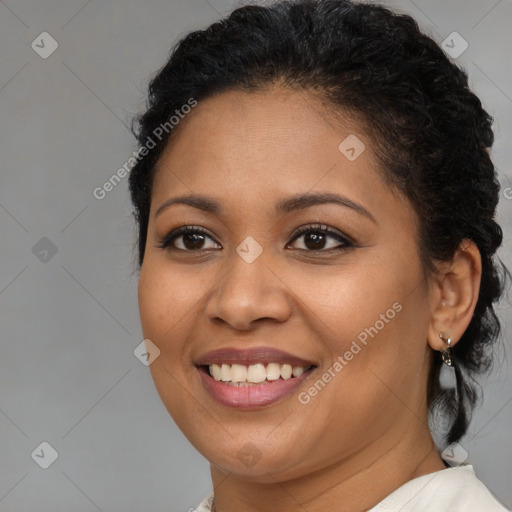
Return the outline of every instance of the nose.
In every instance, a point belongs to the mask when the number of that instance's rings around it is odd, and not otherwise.
[[[206,313],[209,320],[218,323],[224,323],[237,330],[251,330],[255,325],[265,319],[280,323],[284,322],[290,317],[292,310],[292,304],[286,286],[279,277],[279,275],[267,262],[264,253],[250,264],[235,252],[228,263],[231,267],[222,270],[225,275],[217,284],[212,291],[206,307]]]

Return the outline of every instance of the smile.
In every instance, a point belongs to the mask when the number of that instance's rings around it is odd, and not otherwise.
[[[253,409],[271,405],[289,396],[317,369],[317,365],[312,361],[270,346],[260,346],[242,349],[238,347],[231,346],[211,351],[200,356],[194,363],[198,372],[204,388],[214,401],[230,408],[247,409]]]
[[[311,366],[306,367],[302,366],[293,366],[290,364],[282,364],[275,362],[266,364],[259,363],[250,365],[238,364],[212,364],[208,366],[209,375],[217,381],[220,381],[233,386],[249,386],[276,381],[279,379],[286,380],[290,379],[294,377],[299,377],[309,370]]]

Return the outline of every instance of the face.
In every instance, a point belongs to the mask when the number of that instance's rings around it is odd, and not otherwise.
[[[424,413],[429,354],[426,338],[429,322],[427,286],[419,259],[416,216],[409,202],[385,183],[368,137],[356,122],[334,116],[310,93],[276,88],[257,93],[227,92],[203,101],[185,119],[160,159],[153,187],[147,243],[139,280],[139,304],[143,333],[161,352],[149,368],[162,401],[187,438],[216,467],[259,481],[292,479],[342,462],[352,457],[379,456],[396,443],[407,426],[416,426]],[[193,195],[195,201],[175,199]]]

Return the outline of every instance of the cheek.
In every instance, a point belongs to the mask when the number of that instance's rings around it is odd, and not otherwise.
[[[396,276],[389,267],[373,268],[362,266],[358,268],[338,266],[327,271],[317,272],[312,276],[310,272],[296,272],[285,280],[294,294],[304,306],[301,314],[309,314],[317,323],[325,327],[325,339],[329,341],[330,349],[338,353],[346,348],[350,341],[360,336],[363,341],[368,328],[373,333],[375,328],[380,332],[389,331],[389,326],[400,320],[397,309],[401,309],[404,298],[410,290],[407,283],[414,280],[411,276]]]
[[[184,364],[187,352],[187,335],[193,329],[194,317],[199,313],[195,307],[200,300],[200,286],[193,282],[197,279],[192,276],[185,277],[176,267],[171,271],[169,265],[150,254],[144,260],[139,277],[138,294],[139,312],[144,339],[149,339],[159,348],[160,354],[149,367],[156,389],[169,413],[177,422],[186,417],[187,401],[183,390],[188,389],[189,373],[192,369],[188,363]],[[178,423],[181,429],[187,427]]]
[[[301,299],[301,314],[329,356],[324,361],[324,372],[338,362],[332,372],[335,376],[325,375],[326,379],[335,383],[328,386],[334,394],[329,398],[336,402],[335,389],[339,389],[345,407],[357,414],[372,407],[380,408],[375,399],[382,404],[388,402],[400,404],[393,396],[405,389],[410,396],[402,398],[408,401],[423,383],[422,373],[425,369],[426,342],[424,338],[429,320],[429,309],[420,264],[414,260],[412,252],[407,266],[403,259],[379,257],[381,261],[358,266],[336,267],[315,275],[313,280],[310,274],[296,272],[290,286],[294,294]],[[369,403],[371,407],[361,406]]]
[[[143,262],[139,279],[138,292],[139,308],[142,328],[144,337],[151,339],[162,350],[168,350],[174,348],[179,348],[179,344],[167,342],[179,338],[179,333],[189,321],[202,297],[205,292],[205,284],[201,284],[200,279],[190,271],[186,273],[176,268],[172,268],[156,258],[149,258]]]

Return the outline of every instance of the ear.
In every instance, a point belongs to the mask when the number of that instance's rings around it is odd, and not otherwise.
[[[470,323],[478,298],[479,294],[482,269],[480,252],[473,241],[464,239],[460,244],[451,261],[438,264],[438,271],[431,279],[429,285],[429,298],[431,317],[428,333],[428,343],[433,350],[439,351],[447,347],[439,335],[443,331],[446,338],[451,337],[453,347],[460,339]]]

